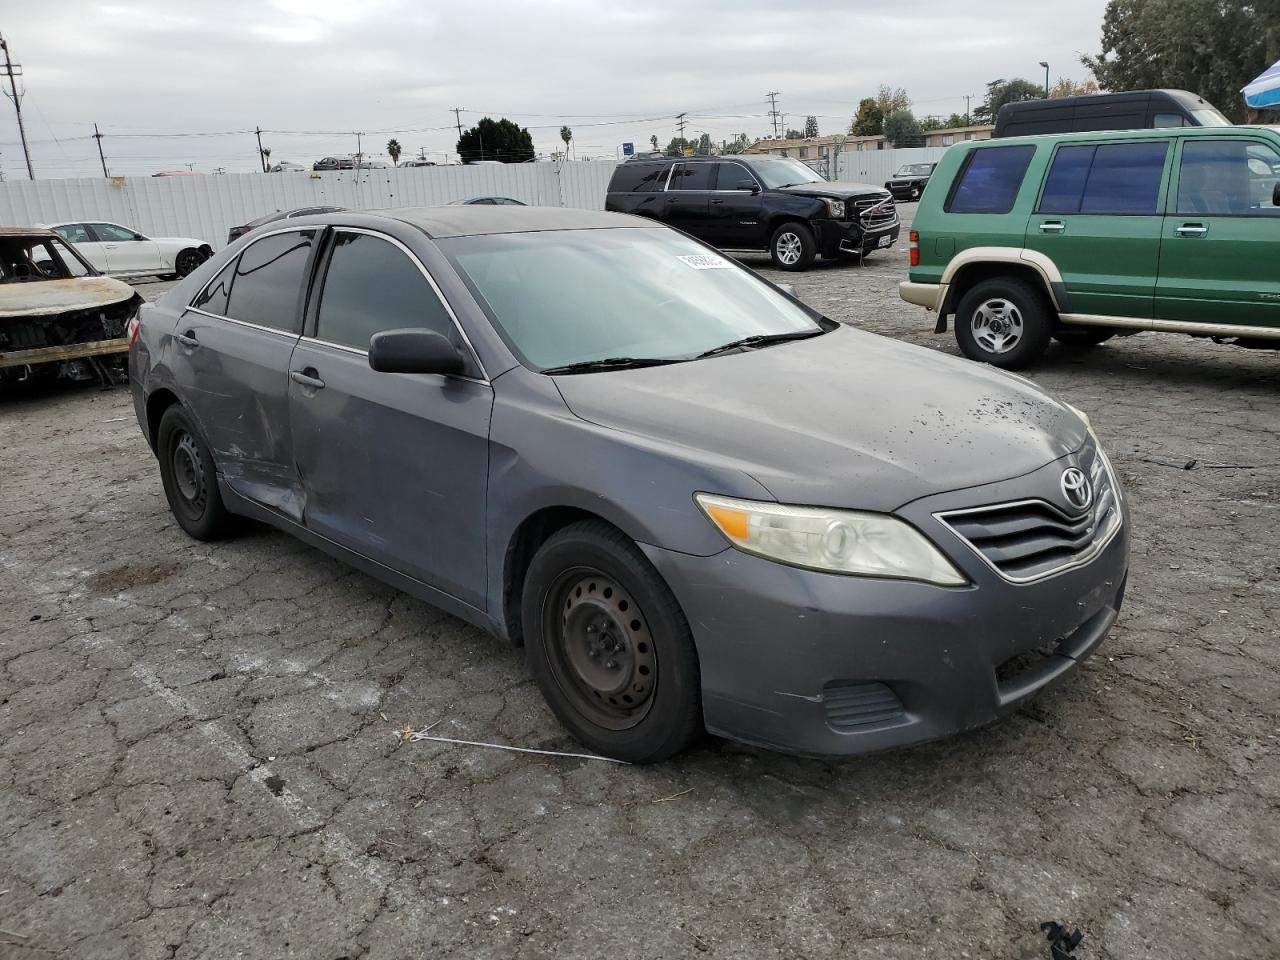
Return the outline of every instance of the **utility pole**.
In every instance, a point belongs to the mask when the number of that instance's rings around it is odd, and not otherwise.
[[[426,161],[426,156],[425,147],[420,146],[419,151],[419,155],[418,159],[421,161]]]
[[[257,139],[257,143],[259,155],[260,166],[263,173],[267,172],[267,167],[263,151],[261,140],[261,129],[256,126],[255,131]]]
[[[455,118],[459,139],[462,137],[462,127],[460,118],[460,114],[465,108],[454,107],[449,109],[455,113]]]
[[[966,105],[965,122],[966,126],[972,125],[970,107],[971,95],[965,95]]]
[[[777,96],[781,93],[778,91],[771,91],[766,94],[766,98],[770,104],[771,108],[769,112],[772,122],[774,139],[778,139],[779,114],[777,110]]]
[[[93,136],[97,142],[97,146],[99,151],[104,177],[110,177],[106,164],[101,141],[103,136],[99,130],[96,122],[94,125],[95,132]]]
[[[21,112],[21,102],[22,94],[19,93],[16,82],[16,78],[22,76],[21,64],[12,64],[7,43],[0,36],[0,50],[4,51],[5,65],[5,70],[9,80],[10,91],[5,94],[13,101],[28,174],[31,180],[35,179],[25,133],[25,129]]]
[[[358,131],[353,133],[357,138],[356,168],[359,169],[362,165],[362,160],[363,156],[362,149],[362,137],[363,133]]]
[[[683,141],[685,132],[686,120],[685,121],[686,112],[681,112],[676,117],[677,134],[679,139]]]

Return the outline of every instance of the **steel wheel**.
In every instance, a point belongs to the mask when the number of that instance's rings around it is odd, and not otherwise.
[[[202,459],[194,437],[186,430],[175,432],[172,442],[171,462],[175,489],[185,510],[194,518],[203,515],[207,499],[208,488]]]
[[[796,264],[800,260],[803,249],[803,244],[801,239],[795,232],[787,231],[780,234],[775,241],[775,246],[778,259],[783,264],[789,266]]]
[[[578,711],[600,726],[612,730],[628,730],[641,722],[651,709],[657,678],[657,658],[647,621],[633,597],[613,579],[591,568],[578,568],[564,572],[550,593],[543,627],[549,640],[550,666],[558,686]]]
[[[992,354],[1003,354],[1013,350],[1022,339],[1024,328],[1022,313],[1015,304],[1004,298],[993,298],[985,301],[974,311],[970,322],[974,340],[984,350]]]

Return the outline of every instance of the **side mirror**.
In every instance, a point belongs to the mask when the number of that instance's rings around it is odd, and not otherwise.
[[[140,233],[135,232],[133,236],[133,241],[142,241],[148,239]]]
[[[1280,181],[1277,181],[1273,187],[1271,203],[1276,207],[1280,207]]]
[[[753,180],[743,180],[738,183],[737,189],[749,190],[752,195],[756,195],[760,193],[760,186]]]
[[[370,368],[382,373],[435,374],[448,375],[464,373],[466,368],[464,360],[452,343],[444,336],[434,331],[411,328],[380,332],[371,337],[368,358]]]

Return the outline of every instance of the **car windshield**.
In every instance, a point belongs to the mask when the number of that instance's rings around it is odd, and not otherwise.
[[[897,170],[894,176],[898,177],[917,176],[926,176],[930,174],[933,167],[933,163],[915,163],[911,164],[904,164]]]
[[[773,189],[796,185],[819,182],[825,182],[823,177],[809,167],[795,159],[787,158],[753,158],[749,164],[754,173],[761,179],[766,187]]]
[[[524,364],[535,371],[610,358],[651,359],[661,361],[690,360],[707,351],[748,337],[801,336],[823,332],[817,317],[735,262],[672,230],[645,228],[625,228],[486,235],[440,240],[439,245],[473,291],[500,334]]]

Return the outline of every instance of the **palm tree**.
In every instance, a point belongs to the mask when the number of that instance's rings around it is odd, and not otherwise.
[[[568,153],[569,148],[573,135],[571,128],[566,125],[561,127],[560,132],[560,138],[564,141],[566,148],[566,158]]]
[[[650,140],[653,150],[656,151],[658,150],[658,138],[656,134],[650,136]]]
[[[387,142],[386,149],[388,154],[393,161],[393,165],[398,166],[398,162],[402,149],[397,139],[393,138]]]

